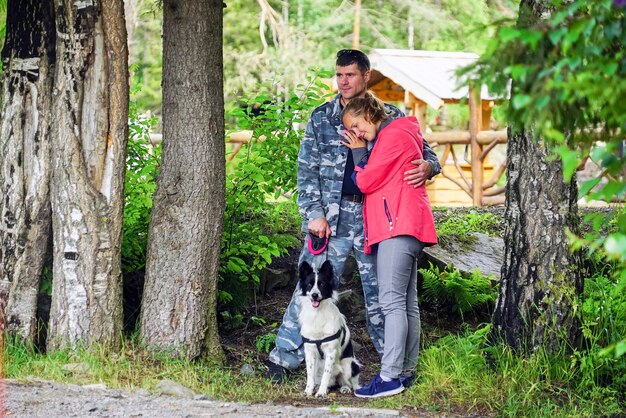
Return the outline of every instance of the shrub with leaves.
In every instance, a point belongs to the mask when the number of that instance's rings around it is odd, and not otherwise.
[[[136,104],[131,102],[129,114],[129,139],[127,149],[127,165],[124,191],[125,195],[122,250],[122,267],[125,272],[140,270],[145,267],[148,230],[152,205],[152,197],[156,188],[156,178],[160,161],[161,149],[160,145],[154,146],[150,143],[149,134],[151,129],[156,123],[156,118],[147,116],[139,113]]]
[[[494,304],[497,298],[497,291],[489,277],[485,277],[478,269],[474,270],[469,277],[465,277],[459,270],[449,265],[442,271],[430,262],[430,268],[417,270],[422,274],[423,280],[421,294],[421,300],[433,306],[450,310],[463,316],[466,312],[485,310]]]
[[[295,203],[297,156],[304,125],[311,111],[323,102],[328,93],[328,86],[318,80],[322,73],[313,73],[305,85],[301,85],[282,102],[271,96],[269,88],[255,97],[244,102],[249,106],[233,109],[230,114],[238,120],[237,129],[252,130],[252,138],[229,164],[226,188],[226,206],[222,244],[220,276],[220,303],[236,307],[246,306],[252,291],[259,282],[261,271],[271,264],[273,258],[287,253],[289,247],[300,246],[300,240],[287,232],[298,231],[300,222]]]
[[[584,378],[580,381],[590,385],[612,386],[620,389],[622,393],[626,393],[626,363],[621,357],[626,351],[626,344],[624,340],[626,333],[626,289],[623,281],[618,280],[611,271],[614,267],[614,263],[605,263],[596,258],[594,274],[585,280],[585,285],[582,297],[580,315],[581,319],[584,350],[575,353],[580,366],[580,371]]]

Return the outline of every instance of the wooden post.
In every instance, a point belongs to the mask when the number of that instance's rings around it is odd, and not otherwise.
[[[417,99],[413,104],[413,115],[418,119],[422,133],[423,134],[426,130],[426,120],[427,104],[421,100]]]
[[[482,109],[482,124],[481,129],[491,129],[491,119],[492,109],[494,105],[494,101],[482,101],[481,107]]]
[[[481,158],[482,150],[482,146],[478,141],[478,134],[481,129],[482,115],[480,89],[471,84],[469,91],[469,124],[471,155],[472,179],[472,198],[474,206],[482,206],[482,201],[483,191],[482,187],[483,179],[483,162]]]
[[[353,30],[353,40],[352,49],[359,49],[360,41],[360,20],[361,4],[361,0],[355,0],[355,16]]]

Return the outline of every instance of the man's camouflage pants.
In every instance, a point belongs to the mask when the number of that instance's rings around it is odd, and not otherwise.
[[[330,238],[327,250],[316,256],[310,254],[307,248],[306,241],[300,256],[299,263],[306,260],[315,268],[319,268],[324,261],[331,260],[335,273],[335,279],[337,286],[343,271],[346,260],[352,251],[357,262],[364,294],[367,322],[369,334],[375,347],[382,357],[383,352],[384,330],[384,318],[378,302],[378,287],[376,277],[375,254],[364,254],[364,236],[362,208],[362,204],[341,200],[336,236]],[[277,334],[276,346],[270,354],[269,360],[290,370],[294,370],[304,361],[304,354],[303,343],[298,322],[298,309],[297,296],[300,292],[297,285]]]

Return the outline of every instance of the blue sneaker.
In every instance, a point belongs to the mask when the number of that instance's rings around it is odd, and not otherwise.
[[[389,396],[397,394],[401,392],[405,389],[399,379],[394,379],[388,382],[383,381],[378,373],[371,382],[367,385],[358,389],[354,392],[357,397],[366,398],[373,398]]]

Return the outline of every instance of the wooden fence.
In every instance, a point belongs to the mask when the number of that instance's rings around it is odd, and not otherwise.
[[[497,167],[485,164],[489,153],[499,144],[507,144],[507,129],[498,131],[481,131],[482,110],[480,104],[480,97],[476,94],[470,94],[469,103],[470,110],[469,131],[459,131],[431,132],[423,134],[430,145],[440,156],[440,163],[443,169],[441,174],[428,182],[427,189],[433,206],[446,206],[452,201],[448,195],[453,192],[444,184],[451,181],[456,187],[470,197],[469,204],[479,207],[487,205],[500,204],[504,202],[504,187],[496,186],[506,167],[506,161],[501,162]],[[226,142],[233,145],[225,160],[230,163],[245,143],[251,142],[252,131],[237,131],[227,135]],[[459,145],[465,145],[469,153],[469,158],[460,159],[454,147]],[[153,143],[160,142],[161,136],[153,133],[150,137]],[[485,173],[489,173],[489,178],[485,181]]]

